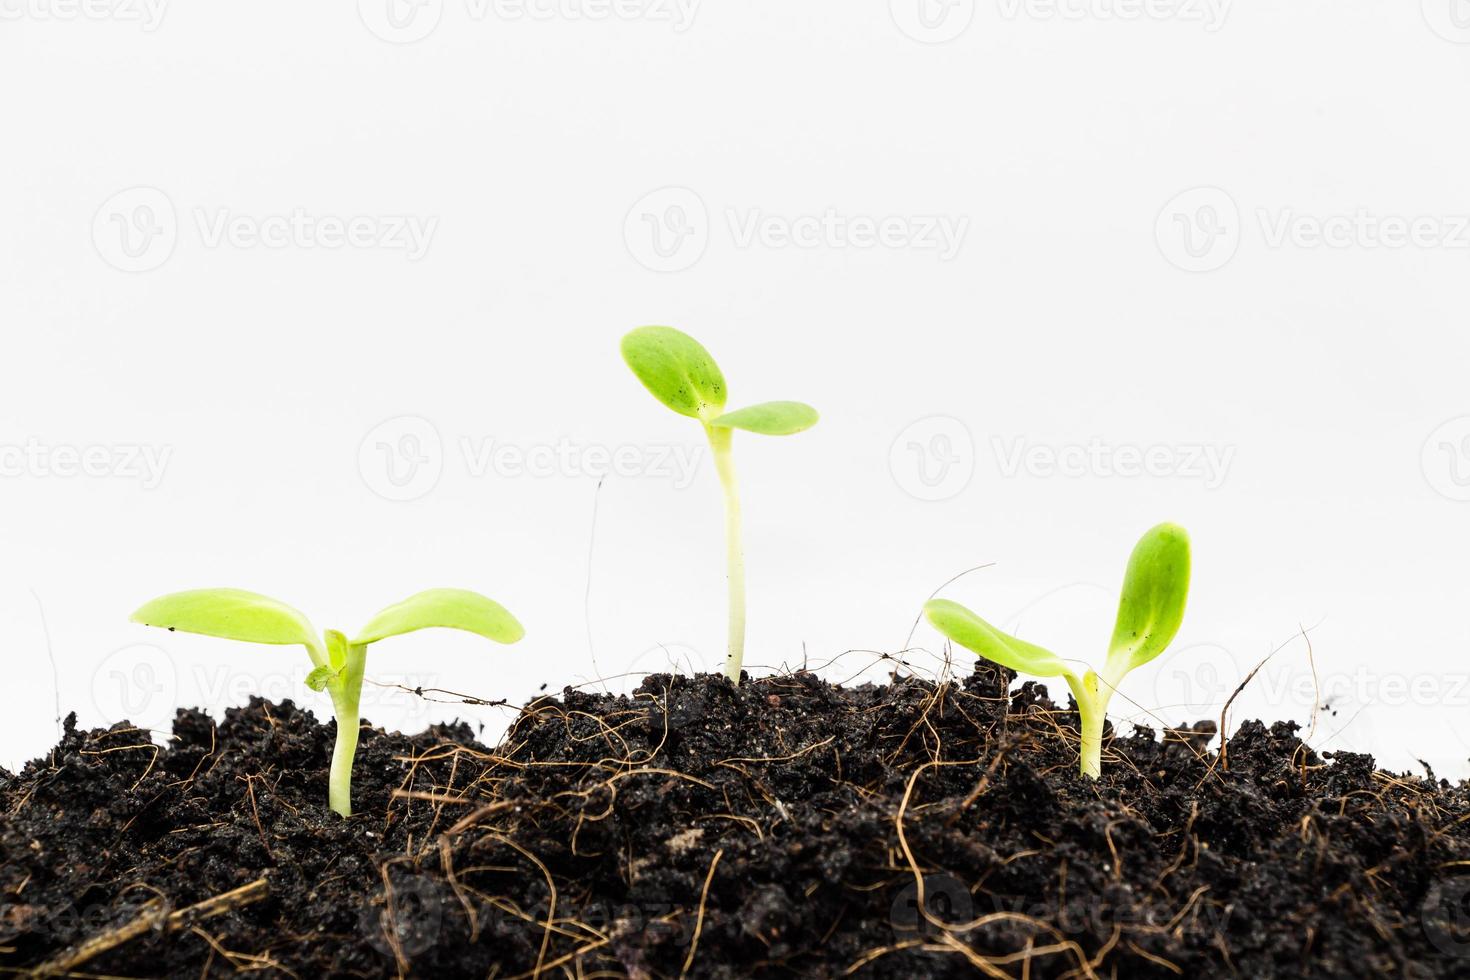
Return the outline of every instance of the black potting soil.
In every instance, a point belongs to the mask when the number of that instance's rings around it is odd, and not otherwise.
[[[982,665],[960,685],[901,678],[886,686],[837,687],[806,674],[757,679],[737,688],[721,678],[652,676],[630,697],[568,692],[528,704],[498,747],[480,745],[467,725],[436,727],[412,737],[364,728],[355,774],[355,816],[346,822],[326,808],[326,773],[335,729],[290,703],[253,702],[216,723],[200,711],[181,711],[167,746],[130,727],[68,732],[52,754],[0,779],[0,972],[83,977],[360,977],[493,978],[860,977],[881,978],[1470,977],[1470,795],[1464,785],[1378,771],[1366,755],[1312,753],[1291,725],[1244,724],[1230,740],[1225,766],[1208,722],[1183,732],[1110,734],[1100,782],[1076,774],[1076,718],[1031,683],[1007,695],[1011,674]]]

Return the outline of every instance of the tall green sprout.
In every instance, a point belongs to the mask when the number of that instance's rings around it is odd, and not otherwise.
[[[788,401],[764,402],[726,413],[726,385],[724,376],[709,352],[689,335],[668,326],[647,326],[633,330],[623,338],[621,349],[626,363],[654,397],[676,413],[699,421],[708,439],[724,494],[729,617],[726,675],[738,685],[741,677],[745,640],[746,603],[740,503],[733,459],[733,436],[736,429],[764,435],[791,435],[808,429],[818,421],[818,412],[807,404]]]

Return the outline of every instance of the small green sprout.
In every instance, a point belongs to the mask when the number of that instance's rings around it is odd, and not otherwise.
[[[359,706],[368,646],[382,639],[431,627],[447,627],[475,633],[502,644],[515,643],[525,634],[521,625],[506,609],[487,597],[462,589],[430,589],[380,611],[350,642],[343,633],[329,629],[320,635],[304,615],[290,606],[262,595],[237,589],[203,589],[170,594],[146,603],[130,619],[142,624],[227,639],[271,645],[304,645],[314,667],[305,680],[314,691],[330,693],[338,728],[329,781],[329,804],[342,817],[351,816],[351,779],[360,726]]]
[[[725,674],[738,685],[743,665],[745,633],[745,582],[741,535],[741,514],[732,455],[733,430],[738,429],[765,435],[791,435],[808,429],[818,421],[818,412],[807,404],[789,401],[765,402],[726,413],[726,382],[717,364],[705,348],[685,333],[667,326],[647,326],[633,330],[623,338],[621,349],[626,363],[655,398],[677,413],[700,421],[707,436],[724,493],[725,505],[729,603],[728,651]]]
[[[1077,702],[1081,728],[1080,768],[1082,775],[1097,779],[1101,771],[1101,739],[1108,703],[1125,674],[1163,654],[1182,624],[1190,576],[1190,545],[1185,529],[1165,522],[1148,531],[1136,545],[1126,571],[1116,625],[1102,673],[1089,669],[1080,678],[1068,664],[1051,652],[1000,631],[958,603],[941,599],[929,600],[924,609],[929,620],[944,636],[984,658],[1021,673],[1044,678],[1063,677]]]

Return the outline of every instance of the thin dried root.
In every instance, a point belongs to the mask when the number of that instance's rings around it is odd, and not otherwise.
[[[264,877],[248,884],[171,913],[157,900],[151,901],[142,913],[128,923],[99,934],[32,970],[31,977],[49,977],[71,972],[89,961],[153,930],[171,933],[264,899],[269,893],[269,884]]]

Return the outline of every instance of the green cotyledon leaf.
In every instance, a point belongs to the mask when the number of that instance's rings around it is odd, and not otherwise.
[[[314,650],[321,650],[321,641],[315,629],[305,615],[289,605],[263,595],[239,589],[200,589],[169,594],[152,600],[133,613],[132,621],[156,627],[241,641],[275,645],[300,644]]]
[[[1149,530],[1136,545],[1126,570],[1117,619],[1109,650],[1109,660],[1131,670],[1155,658],[1167,648],[1179,631],[1184,615],[1191,573],[1191,554],[1189,537],[1182,527],[1165,522]]]
[[[507,644],[519,641],[524,635],[524,629],[512,614],[497,602],[475,592],[459,589],[431,589],[414,595],[378,613],[352,640],[353,646],[365,646],[385,638],[427,628],[452,628],[477,634],[497,642]]]
[[[305,680],[306,685],[313,691],[320,692],[325,691],[330,681],[340,674],[341,670],[330,666],[320,666],[313,669],[307,676]]]
[[[738,429],[766,435],[787,435],[799,433],[814,426],[820,418],[817,411],[809,405],[793,401],[771,401],[750,406],[723,414],[709,421],[709,426]]]
[[[1021,673],[1041,677],[1069,676],[1073,673],[1070,667],[1052,652],[1009,635],[993,626],[959,603],[936,598],[926,603],[924,611],[931,624],[949,639],[984,658]]]
[[[679,414],[703,420],[714,418],[723,411],[727,395],[724,377],[714,359],[700,343],[677,329],[665,326],[644,326],[629,332],[622,340],[621,349],[625,362],[647,389],[661,402]]]

